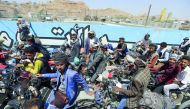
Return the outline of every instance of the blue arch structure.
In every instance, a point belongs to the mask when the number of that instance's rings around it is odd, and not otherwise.
[[[76,23],[62,22],[64,23],[56,22],[31,22],[31,23],[33,30],[31,30],[31,33],[36,33],[41,40],[42,40],[42,44],[47,45],[57,46],[64,43],[64,41],[68,40],[70,39],[70,35],[74,32],[78,34],[78,37],[80,37],[82,46],[84,46],[84,40],[87,36],[88,31],[93,29],[96,33],[97,37],[101,38],[101,36],[107,37],[108,42],[113,43],[117,43],[119,37],[125,37],[126,41],[130,44],[138,41],[142,39],[147,32],[151,35],[151,40],[156,43],[159,43],[164,41],[168,43],[173,45],[180,44],[183,38],[185,37],[189,37],[190,33],[190,31],[186,31],[173,29],[153,28],[138,27],[130,26],[125,26],[109,24],[95,23],[77,23],[76,27]],[[17,28],[16,21],[0,21],[0,32],[6,32],[10,38],[10,42],[15,41],[16,41],[17,37],[17,35],[15,38],[16,31],[17,33]],[[59,33],[52,33],[53,29],[59,29]],[[6,45],[7,43],[5,45],[8,47],[12,47],[12,44]]]

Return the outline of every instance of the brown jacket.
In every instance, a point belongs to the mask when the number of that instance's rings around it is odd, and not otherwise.
[[[139,69],[138,73],[134,78],[129,85],[127,90],[123,89],[123,93],[128,97],[127,102],[127,107],[130,109],[135,109],[133,108],[138,107],[138,101],[141,99],[145,88],[147,88],[147,86],[150,80],[150,71],[148,67],[141,69]]]

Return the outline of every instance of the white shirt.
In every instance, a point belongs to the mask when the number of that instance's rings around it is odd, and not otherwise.
[[[182,81],[180,81],[184,84],[186,84],[190,83],[190,67],[188,65],[184,70],[184,77]]]
[[[157,51],[159,55],[160,51],[162,54],[161,58],[162,57],[164,58],[162,59],[157,59],[161,62],[165,62],[169,60],[169,53],[168,53],[166,48],[165,48],[161,50],[159,48]]]
[[[181,87],[179,88],[182,89],[186,88],[189,83],[190,85],[190,68],[188,65],[183,71],[178,74],[176,79],[180,81],[181,81],[181,83],[185,84]]]
[[[190,42],[188,40],[184,45],[182,41],[181,46],[181,48],[183,48],[189,44],[190,44]]]
[[[61,75],[60,80],[61,84],[60,82],[59,90],[63,92],[66,92],[66,87],[64,83],[64,78],[65,80],[64,75]]]
[[[90,43],[90,49],[92,46],[95,42],[95,38],[91,39],[89,39]]]

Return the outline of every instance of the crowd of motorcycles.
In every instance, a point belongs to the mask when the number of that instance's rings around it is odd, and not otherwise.
[[[2,109],[20,109],[25,102],[34,98],[38,98],[42,100],[40,101],[43,101],[49,96],[50,90],[46,90],[49,88],[39,88],[40,86],[41,80],[34,76],[30,76],[27,72],[25,72],[21,69],[15,69],[15,66],[8,65],[5,69],[1,69],[1,73],[0,90],[0,94],[1,98],[0,107]]]
[[[22,109],[22,105],[28,100],[30,100],[34,98],[38,98],[41,102],[40,101],[41,107],[41,109],[43,109],[49,98],[49,96],[52,90],[46,87],[40,87],[40,85],[42,81],[38,78],[30,75],[21,68],[17,69],[16,70],[15,65],[7,64],[5,68],[0,68],[0,109]],[[111,109],[117,109],[117,105],[118,105],[120,100],[121,100],[122,95],[118,93],[113,93],[112,90],[113,86],[122,87],[122,84],[129,84],[131,80],[134,76],[134,74],[130,72],[126,73],[128,70],[127,63],[123,62],[123,64],[121,65],[112,65],[109,69],[105,69],[105,71],[101,74],[99,74],[94,83],[90,82],[91,78],[87,76],[86,79],[91,89],[91,90],[95,90],[95,96],[93,97],[86,95],[85,94],[81,87],[81,90],[78,96],[76,105],[76,109],[106,109],[104,108]],[[182,103],[174,108],[181,109],[189,109],[190,107],[190,86],[183,90],[176,90],[172,91],[173,100],[177,103]],[[150,79],[150,81],[148,87],[150,90],[154,88],[154,83],[153,79]],[[145,109],[152,109],[147,106],[142,105],[136,108]],[[131,56],[132,59],[136,56]],[[154,77],[152,74],[151,78],[152,78]]]

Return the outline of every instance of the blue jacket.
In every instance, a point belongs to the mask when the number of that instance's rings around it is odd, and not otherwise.
[[[81,75],[77,72],[70,69],[67,69],[65,73],[64,72],[64,76],[65,80],[60,82],[64,82],[64,83],[66,87],[66,94],[69,100],[69,103],[63,108],[66,109],[74,105],[76,101],[76,99],[78,95],[79,91],[78,90],[78,84],[81,85],[86,93],[89,93],[89,88],[86,82],[82,76],[83,75]],[[53,73],[49,74],[43,74],[43,77],[50,78],[56,78],[57,80],[57,85],[59,84],[58,81],[59,83],[59,78],[61,75],[61,74],[58,70],[57,72],[52,74]]]

